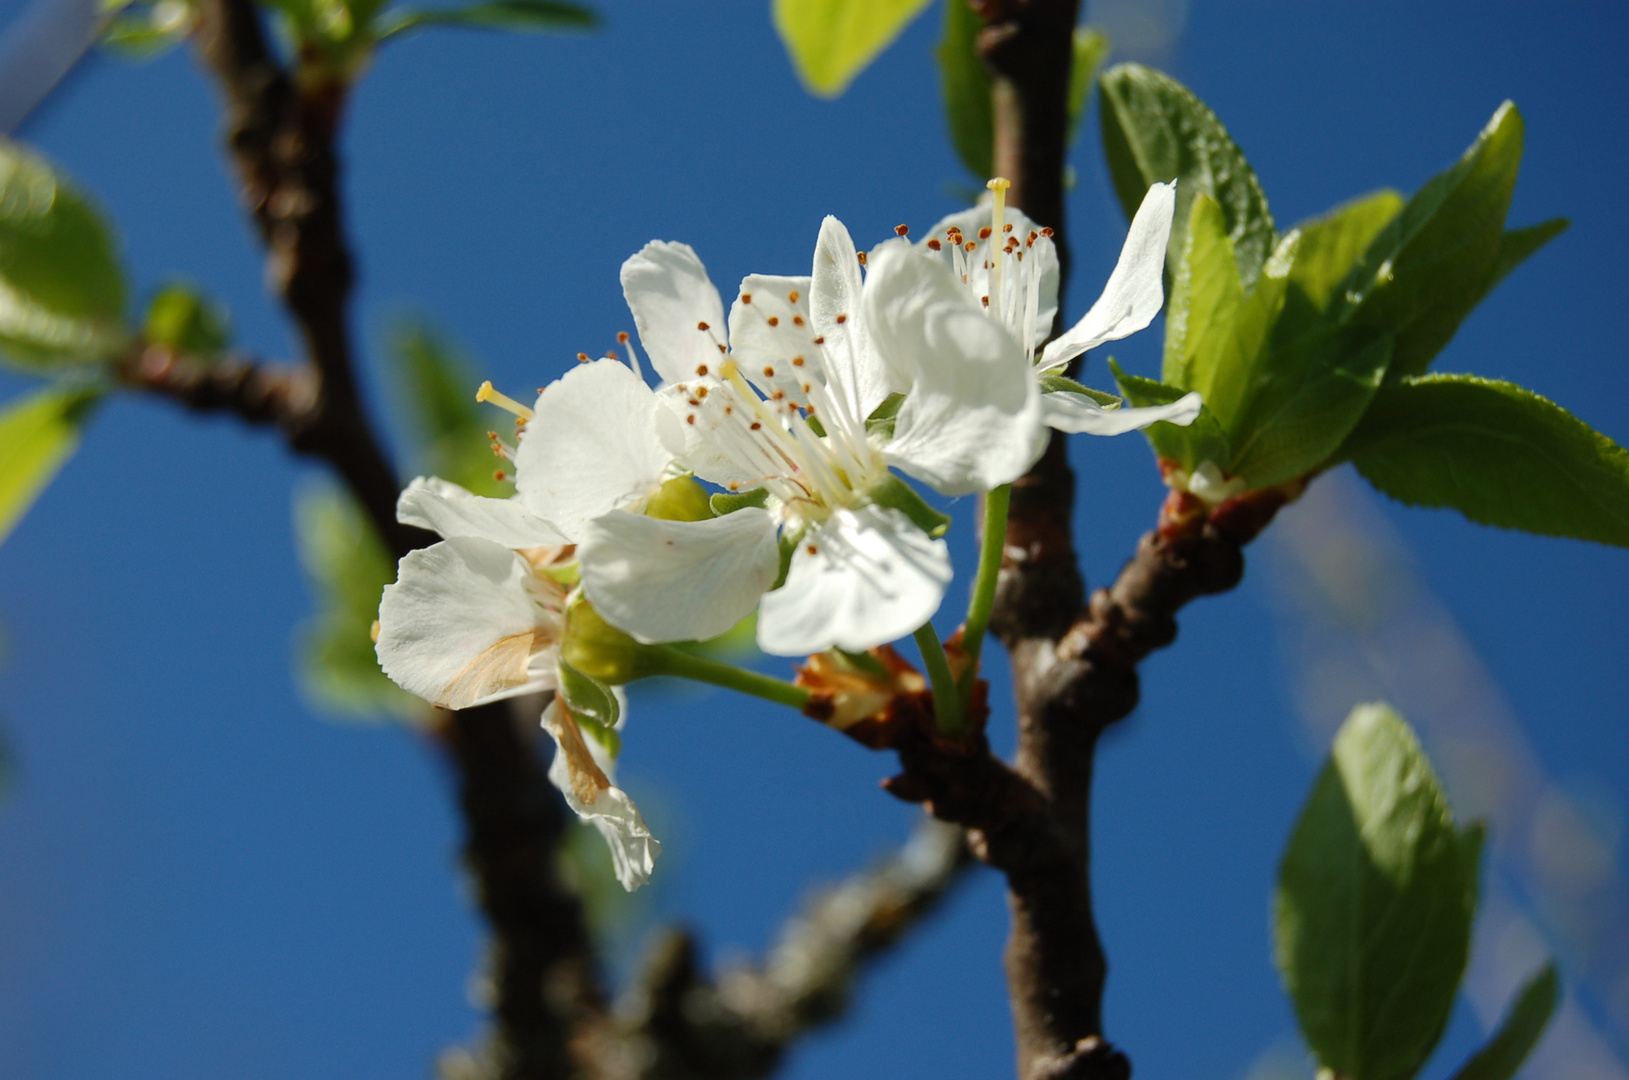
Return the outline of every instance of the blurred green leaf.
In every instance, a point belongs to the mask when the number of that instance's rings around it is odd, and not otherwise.
[[[1228,435],[1206,405],[1202,405],[1200,413],[1191,425],[1183,426],[1161,421],[1147,428],[1144,433],[1159,457],[1180,463],[1190,473],[1207,460],[1223,467],[1232,460]],[[1133,406],[1144,407],[1168,404],[1188,393],[1187,389],[1125,373],[1114,359],[1109,358],[1109,366],[1126,400]]]
[[[103,31],[101,42],[104,47],[132,59],[143,60],[157,57],[181,42],[191,33],[196,21],[195,7],[186,0],[157,0],[152,3],[141,2],[122,5],[109,19]]]
[[[1559,978],[1555,965],[1551,962],[1520,990],[1515,1003],[1490,1041],[1455,1073],[1452,1080],[1513,1080],[1519,1068],[1537,1044],[1547,1026],[1558,1000]]]
[[[95,390],[77,389],[48,389],[8,404],[0,414],[0,544],[3,542],[78,445],[81,426],[100,395]]]
[[[1500,263],[1504,223],[1523,153],[1523,120],[1513,104],[1503,103],[1475,142],[1453,167],[1430,180],[1377,235],[1344,283],[1343,323],[1369,327],[1392,334],[1396,343],[1387,381],[1423,373],[1489,288]]]
[[[297,660],[302,686],[316,703],[339,714],[372,719],[383,715],[411,721],[424,715],[424,704],[392,682],[378,666],[371,635],[383,589],[395,579],[395,565],[364,514],[350,497],[330,486],[316,485],[296,495],[294,514],[300,560],[316,592],[317,614],[301,628]]]
[[[946,0],[944,34],[936,50],[946,117],[953,145],[964,166],[976,177],[986,180],[993,176],[993,126],[990,84],[983,62],[976,50],[976,36],[983,23],[972,11],[966,0]]]
[[[44,160],[16,143],[0,137],[0,348],[22,363],[38,366],[65,361],[91,361],[109,358],[121,348],[127,336],[122,324],[126,286],[109,231],[92,205],[57,176]]]
[[[443,337],[424,323],[409,323],[395,331],[391,344],[401,378],[398,391],[402,399],[402,410],[410,420],[418,465],[424,471],[457,483],[482,496],[503,497],[513,493],[507,484],[495,479],[494,472],[505,463],[493,456],[487,433],[501,414],[476,402],[474,389],[479,381],[472,375],[470,363]]]
[[[1570,220],[1563,218],[1555,218],[1533,226],[1507,231],[1503,234],[1492,277],[1487,288],[1488,292],[1524,261],[1570,227]]]
[[[206,359],[218,355],[227,349],[232,339],[227,313],[208,297],[190,285],[173,283],[157,293],[149,305],[143,328],[143,336],[146,340],[190,357]]]
[[[806,88],[816,95],[831,98],[839,96],[855,77],[879,55],[928,4],[931,0],[773,0],[773,22]]]
[[[1464,969],[1477,898],[1482,835],[1479,826],[1457,831],[1435,772],[1405,720],[1383,704],[1356,707],[1340,730],[1332,752],[1297,823],[1282,862],[1275,900],[1276,956],[1303,1033],[1325,1070],[1349,1080],[1408,1080],[1419,1070],[1442,1035]]]
[[[1578,538],[1629,547],[1629,452],[1548,400],[1513,384],[1466,375],[1427,375],[1382,388],[1341,451],[1377,489],[1407,504],[1456,508],[1473,521],[1540,534]]]
[[[1188,89],[1164,74],[1136,64],[1121,64],[1107,70],[1100,79],[1102,138],[1112,180],[1126,217],[1132,218],[1151,184],[1178,180],[1176,213],[1167,263],[1173,278],[1181,255],[1192,201],[1201,192],[1218,201],[1246,291],[1250,289],[1277,240],[1273,219],[1255,174],[1214,113]]]
[[[539,33],[585,31],[596,29],[600,25],[598,15],[588,8],[559,0],[488,0],[461,8],[443,9],[402,8],[390,10],[379,20],[375,33],[380,41],[419,29],[436,26],[515,32]]]
[[[1109,54],[1111,43],[1105,34],[1093,27],[1076,27],[1073,38],[1073,57],[1068,98],[1068,143],[1072,146],[1078,138],[1080,123],[1100,66]]]

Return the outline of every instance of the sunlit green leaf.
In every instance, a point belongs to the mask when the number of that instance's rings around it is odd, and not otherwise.
[[[1178,462],[1190,473],[1206,460],[1225,468],[1232,456],[1228,436],[1208,407],[1202,405],[1199,416],[1189,425],[1184,426],[1161,421],[1146,428],[1145,434],[1159,457]],[[1135,407],[1148,407],[1168,404],[1188,393],[1186,389],[1125,373],[1111,357],[1108,363],[1126,400]]]
[[[773,0],[773,21],[801,79],[810,91],[822,97],[836,97],[880,54],[929,3],[930,0]]]
[[[556,32],[593,30],[599,26],[599,17],[589,8],[559,0],[487,0],[460,8],[398,8],[390,10],[378,20],[377,37],[382,40],[427,27],[444,27],[516,32]]]
[[[936,50],[946,117],[953,145],[964,166],[977,178],[986,179],[993,175],[993,118],[988,74],[975,46],[976,35],[983,23],[972,11],[966,0],[946,0],[944,34]]]
[[[1277,241],[1275,226],[1264,195],[1253,171],[1214,113],[1187,88],[1164,74],[1136,64],[1119,64],[1100,77],[1102,135],[1111,177],[1127,218],[1132,217],[1152,183],[1177,180],[1177,206],[1168,261],[1173,276],[1184,247],[1184,237],[1192,199],[1201,192],[1215,199],[1221,208],[1244,287],[1249,290]]]
[[[1325,320],[1332,301],[1340,301],[1339,287],[1376,236],[1401,210],[1404,200],[1396,191],[1382,190],[1345,203],[1326,214],[1298,225],[1292,232],[1300,236],[1295,259],[1290,271],[1284,310],[1273,330],[1274,345],[1282,348],[1303,334],[1314,331]]]
[[[1076,27],[1073,39],[1073,58],[1068,96],[1068,142],[1072,146],[1078,138],[1080,123],[1100,66],[1110,53],[1110,42],[1105,34],[1093,27]]]
[[[98,396],[95,391],[84,389],[49,389],[7,404],[0,412],[0,542],[3,542],[78,445],[81,427]]]
[[[384,587],[395,579],[395,565],[362,511],[348,495],[328,486],[315,486],[298,494],[294,508],[299,557],[315,592],[317,612],[300,630],[298,668],[303,688],[320,705],[339,714],[365,718],[389,716],[410,720],[423,715],[424,704],[385,677],[376,659],[371,633]]]
[[[92,205],[56,175],[42,159],[14,142],[0,138],[0,348],[14,359],[35,366],[57,361],[88,361],[108,358],[120,349],[126,337],[122,324],[126,286],[109,231]]]
[[[1198,390],[1210,407],[1218,371],[1237,372],[1242,366],[1235,330],[1245,296],[1222,212],[1215,200],[1202,193],[1192,200],[1166,311],[1166,336],[1162,381],[1187,390]]]
[[[1629,452],[1548,400],[1513,384],[1465,375],[1427,375],[1381,389],[1342,451],[1378,489],[1408,504],[1457,508],[1473,521],[1547,535],[1566,536],[1629,547]]]
[[[1551,962],[1520,990],[1516,1001],[1491,1039],[1454,1076],[1451,1080],[1513,1080],[1519,1068],[1537,1044],[1547,1026],[1558,1000],[1559,978],[1555,965]]]
[[[1455,166],[1431,179],[1378,234],[1344,283],[1343,323],[1369,327],[1392,334],[1396,343],[1387,379],[1393,381],[1423,372],[1490,287],[1499,266],[1506,217],[1523,151],[1523,120],[1513,104],[1506,102]]]
[[[1275,900],[1276,957],[1304,1035],[1324,1069],[1349,1080],[1410,1080],[1424,1063],[1443,1032],[1465,966],[1478,891],[1481,829],[1457,830],[1437,777],[1407,723],[1385,705],[1367,705],[1356,708],[1338,733],[1333,750],[1298,821],[1281,865]]]
[[[144,339],[190,357],[204,359],[220,354],[230,345],[231,333],[227,315],[224,310],[195,288],[181,283],[166,287],[156,294],[149,305],[142,332]]]

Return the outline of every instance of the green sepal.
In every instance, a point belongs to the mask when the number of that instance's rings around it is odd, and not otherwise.
[[[892,393],[877,406],[867,418],[865,422],[868,435],[874,435],[886,441],[893,437],[898,412],[905,400],[904,393]]]
[[[1087,397],[1099,405],[1108,408],[1121,405],[1125,401],[1122,397],[1088,387],[1076,381],[1055,372],[1049,372],[1041,375],[1040,382],[1042,393],[1075,393]]]
[[[142,335],[145,340],[192,358],[206,360],[219,356],[230,346],[231,332],[228,316],[223,309],[200,291],[190,285],[172,284],[159,291],[150,302],[143,324]]]
[[[1356,707],[1338,733],[1330,756],[1296,824],[1280,868],[1274,912],[1276,957],[1303,1034],[1324,1069],[1335,1075],[1374,1080],[1410,1080],[1424,1064],[1444,1031],[1467,959],[1478,891],[1482,831],[1478,826],[1458,830],[1434,770],[1406,722],[1384,704]]]
[[[1265,196],[1252,169],[1219,120],[1189,89],[1164,74],[1136,64],[1119,64],[1105,72],[1099,80],[1102,139],[1112,181],[1127,219],[1133,217],[1151,184],[1177,180],[1177,201],[1167,265],[1173,277],[1182,252],[1192,199],[1203,193],[1219,203],[1236,259],[1240,280],[1248,290],[1277,242],[1276,230]]]
[[[704,521],[716,515],[711,506],[708,492],[690,474],[666,480],[646,505],[644,513],[650,517],[664,520],[685,521]]]
[[[1231,452],[1227,435],[1207,406],[1202,404],[1200,413],[1191,424],[1184,426],[1162,421],[1150,426],[1143,432],[1158,456],[1178,463],[1190,473],[1207,460],[1223,468],[1230,462]],[[1127,401],[1136,408],[1169,404],[1188,393],[1186,389],[1126,373],[1112,356],[1108,365]]]
[[[770,493],[764,488],[756,488],[742,493],[713,493],[709,499],[709,505],[713,516],[721,517],[745,508],[765,508]]]
[[[900,511],[931,538],[941,538],[949,529],[952,519],[932,507],[908,484],[890,472],[885,478],[869,489],[865,494],[873,503]]]
[[[657,648],[643,645],[605,621],[580,594],[567,609],[567,628],[561,646],[561,660],[602,683],[614,686],[662,673],[663,665]]]
[[[1629,452],[1549,400],[1513,384],[1466,375],[1427,375],[1382,388],[1340,451],[1374,487],[1406,504],[1455,508],[1475,522],[1545,535],[1564,536],[1629,547]]]
[[[1548,964],[1522,987],[1515,1002],[1490,1040],[1453,1075],[1452,1080],[1513,1080],[1518,1070],[1534,1048],[1548,1025],[1559,998],[1559,976],[1554,962]]]
[[[559,691],[579,726],[599,743],[614,760],[619,755],[621,746],[620,735],[615,729],[620,719],[620,706],[610,686],[588,675],[564,660],[558,663]]]
[[[81,429],[101,394],[90,388],[51,388],[8,403],[0,413],[0,543],[2,543],[78,447]]]

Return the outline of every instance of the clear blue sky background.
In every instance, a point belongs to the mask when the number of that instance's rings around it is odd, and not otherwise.
[[[313,608],[294,557],[290,493],[314,476],[265,433],[182,416],[161,401],[118,400],[99,415],[80,454],[0,552],[0,712],[18,769],[0,814],[0,1072],[39,1078],[415,1076],[482,1025],[465,992],[482,936],[455,861],[459,834],[443,765],[411,732],[326,719],[301,700],[289,672],[290,635]],[[607,3],[604,32],[571,40],[428,33],[387,50],[360,90],[345,132],[350,229],[361,261],[360,323],[377,392],[393,318],[421,312],[466,346],[500,387],[539,386],[631,325],[615,277],[620,262],[653,236],[693,243],[727,294],[747,271],[804,273],[822,214],[839,214],[863,244],[957,208],[950,186],[965,180],[945,138],[930,50],[941,21],[935,8],[835,104],[800,90],[759,2]],[[1629,441],[1625,282],[1629,19],[1620,5],[1194,3],[1168,66],[1217,110],[1260,173],[1281,227],[1383,184],[1411,190],[1454,159],[1506,96],[1524,109],[1529,147],[1512,223],[1566,214],[1575,227],[1509,280],[1464,328],[1437,367],[1510,378],[1553,398],[1619,441]],[[1259,559],[1242,589],[1190,608],[1177,646],[1146,664],[1144,704],[1100,754],[1095,863],[1100,922],[1113,961],[1107,1024],[1144,1076],[1239,1076],[1294,1028],[1269,958],[1268,907],[1275,860],[1312,775]],[[913,813],[875,789],[891,762],[755,700],[637,694],[622,776],[666,844],[654,883],[616,954],[624,964],[648,926],[673,918],[695,925],[714,958],[760,951],[810,884],[856,868],[904,837]],[[1624,551],[1482,530],[1450,513],[1389,509],[1423,571],[1501,681],[1548,773],[1629,802]],[[180,52],[146,67],[95,57],[24,131],[117,217],[136,279],[193,278],[230,306],[244,348],[286,357],[289,329],[263,292],[260,259],[218,152],[218,101],[188,55]],[[983,873],[865,983],[852,1019],[800,1048],[788,1076],[1000,1076],[1010,1071],[1010,1038],[999,960],[1006,919],[998,880]],[[1105,582],[1152,520],[1161,493],[1145,444],[1135,436],[1076,445],[1083,484],[1078,524],[1091,581]],[[1068,310],[1078,315],[1106,278],[1125,228],[1100,167],[1094,115],[1073,158],[1080,177],[1069,206],[1078,262]],[[1134,371],[1156,368],[1158,326],[1118,351]],[[959,505],[959,580],[970,575],[971,503]],[[1478,1037],[1475,1021],[1458,1015],[1449,1042],[1461,1052]],[[0,375],[0,397],[22,391],[24,380]]]

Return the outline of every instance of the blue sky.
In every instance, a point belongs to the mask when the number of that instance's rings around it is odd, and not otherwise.
[[[290,496],[318,475],[266,435],[133,398],[104,408],[78,456],[0,552],[0,714],[18,772],[0,816],[0,1071],[37,1077],[425,1075],[435,1052],[480,1030],[467,990],[481,935],[455,862],[458,834],[445,769],[415,735],[392,726],[333,721],[303,701],[290,674],[290,637],[312,608],[293,553]],[[538,386],[631,327],[615,276],[620,262],[652,237],[691,242],[726,291],[745,272],[800,273],[823,214],[840,215],[863,244],[953,210],[962,173],[944,135],[930,50],[940,27],[934,8],[836,103],[803,93],[758,3],[621,3],[596,37],[543,39],[428,32],[386,50],[358,94],[345,131],[349,225],[361,263],[358,314],[376,415],[385,416],[388,331],[405,315],[425,315],[468,349],[498,386]],[[1527,155],[1511,223],[1567,215],[1574,227],[1505,283],[1465,326],[1436,367],[1511,379],[1550,397],[1622,443],[1629,438],[1621,253],[1629,244],[1629,214],[1616,183],[1628,171],[1629,19],[1614,5],[1191,3],[1180,38],[1160,62],[1216,109],[1259,173],[1281,227],[1383,184],[1410,191],[1454,159],[1507,96],[1527,117]],[[1190,608],[1178,644],[1145,664],[1143,705],[1099,755],[1094,858],[1100,923],[1112,960],[1107,1025],[1145,1075],[1241,1076],[1295,1031],[1269,958],[1268,909],[1274,865],[1322,749],[1304,717],[1308,674],[1272,553],[1259,552],[1241,589]],[[761,951],[798,898],[897,844],[914,813],[876,790],[891,764],[800,718],[720,692],[637,692],[622,776],[666,844],[654,884],[613,953],[624,964],[652,924],[677,918],[697,928],[714,959]],[[1624,611],[1629,563],[1621,550],[1479,529],[1451,512],[1374,510],[1496,683],[1548,780],[1588,808],[1621,882],[1621,817],[1629,798]],[[263,291],[259,256],[218,150],[218,102],[187,54],[139,67],[96,56],[23,132],[109,209],[143,289],[180,275],[203,284],[230,308],[242,347],[287,357],[289,328]],[[995,875],[981,874],[863,986],[853,1018],[801,1047],[787,1075],[992,1076],[1010,1069],[1010,1037],[999,963],[1006,914]],[[1145,443],[1133,435],[1073,447],[1082,482],[1077,525],[1089,580],[1104,584],[1152,521],[1161,493]],[[1125,230],[1100,164],[1093,116],[1073,157],[1079,180],[1068,206],[1078,260],[1067,309],[1078,315],[1105,279]],[[1621,1023],[1629,987],[1585,985],[1585,1013],[1610,1032],[1614,993]],[[1115,350],[1131,371],[1153,372],[1159,326]],[[957,505],[958,580],[971,576],[971,503]],[[1479,1037],[1474,1010],[1460,1010],[1448,1039],[1457,1054]],[[1511,870],[1512,891],[1544,926],[1544,894]],[[0,397],[26,385],[0,374]]]

